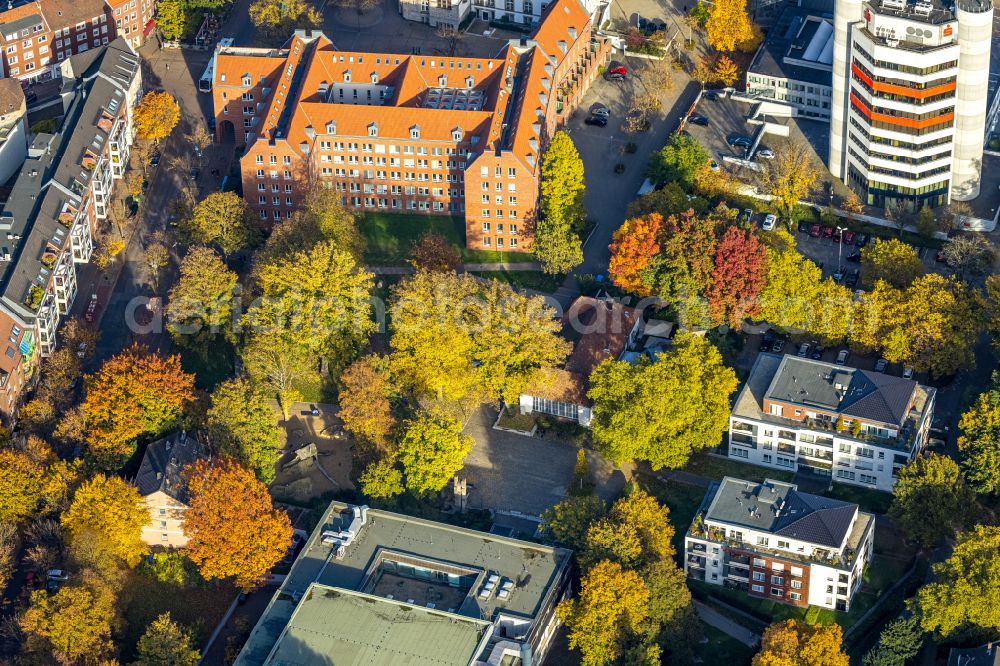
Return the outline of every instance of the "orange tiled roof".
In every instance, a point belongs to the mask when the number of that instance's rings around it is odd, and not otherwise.
[[[297,148],[301,143],[311,144],[312,140],[306,133],[306,128],[311,126],[317,134],[325,134],[327,122],[336,123],[336,136],[368,137],[368,127],[373,123],[377,125],[379,137],[386,138],[409,139],[411,127],[419,127],[421,140],[451,141],[453,129],[461,128],[466,140],[472,135],[485,133],[493,116],[489,111],[462,111],[422,108],[394,107],[390,106],[378,107],[363,105],[304,102],[298,105],[288,132],[288,141]]]
[[[578,0],[558,0],[549,7],[532,39],[558,64],[565,56],[565,52],[560,46],[561,41],[567,51],[582,33],[584,29],[590,21],[588,14]]]

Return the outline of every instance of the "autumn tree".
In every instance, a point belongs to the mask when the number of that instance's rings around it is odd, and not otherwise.
[[[293,538],[288,514],[274,508],[266,486],[254,477],[254,473],[231,459],[223,458],[211,461],[199,460],[185,469],[190,499],[189,508],[185,514],[185,533],[188,537],[188,555],[205,579],[232,579],[237,586],[245,590],[256,587],[273,566],[283,558]]]
[[[462,426],[458,420],[443,414],[421,413],[405,424],[405,432],[398,446],[398,456],[405,472],[406,488],[416,495],[427,495],[440,491],[463,466],[465,458],[474,444],[471,437],[462,433]]]
[[[609,248],[611,255],[608,272],[612,280],[618,287],[641,296],[647,296],[653,291],[649,280],[643,280],[643,274],[647,269],[651,261],[660,251],[658,238],[663,222],[663,217],[656,212],[647,216],[627,219],[615,233]]]
[[[900,470],[896,482],[890,515],[909,536],[923,547],[933,547],[952,535],[964,526],[970,508],[974,503],[974,494],[967,486],[958,465],[949,457],[932,453],[916,458]]]
[[[588,531],[591,525],[604,516],[606,509],[603,500],[593,494],[571,495],[546,510],[542,514],[542,524],[549,535],[558,543],[579,552],[586,545]]]
[[[334,241],[337,248],[348,253],[360,264],[367,244],[359,230],[355,216],[341,205],[340,196],[335,190],[318,186],[307,193],[299,210],[295,211],[291,218],[274,227],[263,247],[258,250],[255,256],[255,263],[259,266],[272,264],[293,257],[296,253],[305,252],[324,241]],[[374,223],[390,223],[377,219]]]
[[[760,319],[786,331],[801,331],[812,330],[823,307],[819,300],[820,286],[822,282],[822,271],[816,264],[808,260],[797,250],[794,237],[783,229],[778,228],[765,237],[767,264],[765,283],[760,295]]]
[[[62,514],[60,521],[71,542],[85,532],[97,536],[105,550],[133,568],[149,550],[141,539],[141,531],[150,521],[149,512],[135,486],[118,477],[108,477],[98,473],[79,487],[75,492],[68,510]]]
[[[585,183],[583,162],[570,136],[560,130],[553,137],[541,160],[541,188],[539,204],[541,215],[536,225],[533,251],[547,273],[565,273],[582,262],[582,243],[575,228],[584,220],[586,214],[583,205]]]
[[[103,469],[114,469],[126,461],[135,450],[135,439],[144,434],[157,435],[179,424],[186,406],[193,400],[194,377],[182,371],[179,356],[160,357],[137,345],[133,346],[106,361],[96,373],[85,378],[86,395],[82,407],[87,423],[87,441],[90,453]]]
[[[215,192],[196,204],[191,217],[182,221],[180,230],[191,243],[216,246],[225,256],[253,245],[259,236],[257,221],[243,198],[234,192]]]
[[[628,634],[638,632],[648,615],[649,591],[641,577],[636,572],[627,570],[615,562],[603,561],[594,565],[582,579],[578,598],[562,602],[556,609],[558,617],[567,626],[569,648],[580,651],[583,666],[602,666],[615,662],[623,652],[624,644]]]
[[[874,286],[878,280],[884,280],[896,288],[903,289],[910,286],[914,280],[925,273],[925,268],[914,247],[897,239],[884,240],[876,239],[861,251],[861,275],[863,283]]]
[[[416,270],[425,270],[433,272],[444,272],[455,271],[461,263],[461,256],[458,250],[444,235],[431,231],[427,231],[414,244],[407,262]]]
[[[271,37],[284,36],[300,29],[315,29],[320,27],[322,23],[322,15],[305,0],[256,0],[250,4],[249,13],[250,19],[254,26],[266,36]]]
[[[655,276],[656,294],[665,301],[675,306],[681,323],[686,326],[708,324],[703,296],[713,283],[714,262],[717,246],[716,230],[720,222],[714,214],[696,215],[692,210],[666,219],[660,236],[661,254],[653,263]]]
[[[711,160],[711,154],[695,139],[687,135],[675,133],[670,135],[665,145],[650,158],[647,174],[651,179],[658,183],[678,182],[688,188],[693,187],[697,174],[708,167]]]
[[[671,541],[675,532],[669,521],[669,510],[657,502],[655,498],[639,488],[632,488],[628,494],[615,502],[605,517],[593,522],[587,531],[585,551],[580,555],[583,562],[592,563],[604,560],[612,560],[629,569],[641,569],[658,562],[669,561],[676,553]]]
[[[740,70],[736,63],[727,56],[723,55],[716,62],[713,74],[715,79],[721,82],[726,86],[732,86],[740,78]]]
[[[857,194],[852,191],[841,203],[841,208],[846,212],[850,214],[860,214],[864,212],[864,207]]]
[[[675,337],[673,349],[659,356],[656,362],[644,360],[633,365],[625,361],[605,360],[591,374],[588,396],[593,402],[593,436],[602,452],[613,461],[647,460],[654,469],[683,467],[694,450],[717,445],[728,426],[729,398],[738,385],[734,371],[724,365],[719,350],[703,337],[682,333]]]
[[[189,31],[191,24],[191,14],[188,10],[186,0],[163,0],[157,5],[156,26],[163,38],[172,41],[181,39]]]
[[[905,666],[906,662],[918,655],[923,645],[923,631],[920,626],[920,618],[914,614],[904,617],[899,617],[885,625],[881,631],[877,643],[865,656],[863,660],[864,666]]]
[[[73,666],[82,662],[84,658],[94,659],[112,652],[111,636],[115,623],[115,600],[113,592],[105,586],[96,583],[89,585],[64,585],[52,596],[44,590],[37,590],[31,593],[30,605],[20,620],[20,627],[28,637],[28,650],[39,655],[47,652],[54,661],[64,666]]]
[[[145,94],[136,107],[133,118],[137,139],[158,142],[170,135],[180,119],[180,108],[173,96],[164,91],[150,91]]]
[[[213,342],[233,339],[233,307],[238,276],[229,269],[213,249],[198,246],[190,249],[180,264],[178,280],[171,290],[165,310],[168,330],[174,342],[186,348],[205,353],[215,349]]]
[[[969,486],[979,493],[998,493],[1000,489],[1000,373],[994,372],[990,389],[979,395],[976,401],[962,416],[959,422],[960,435],[957,440],[958,449],[962,454],[961,464]]]
[[[338,415],[343,422],[345,428],[383,450],[388,444],[390,434],[397,424],[393,414],[390,399],[396,391],[389,375],[386,359],[376,356],[369,356],[356,361],[344,371],[341,377],[343,387],[339,395],[340,409]]]
[[[362,492],[367,496],[375,499],[388,500],[404,492],[402,472],[395,466],[395,459],[391,457],[372,462],[362,473],[359,478]]]
[[[835,623],[828,625],[812,625],[796,620],[787,620],[780,623],[773,624],[766,629],[762,637],[760,651],[753,659],[752,666],[849,666],[850,662],[842,647],[843,634],[841,626]]]
[[[716,247],[712,282],[706,292],[711,321],[720,324],[724,323],[737,330],[746,317],[756,317],[760,311],[760,295],[765,285],[767,270],[767,251],[753,232],[730,226],[723,234]]]
[[[211,406],[206,415],[206,426],[212,446],[222,454],[235,459],[254,472],[259,480],[268,485],[274,478],[276,465],[280,456],[281,438],[274,412],[261,392],[244,377],[224,381],[216,387],[211,396]]]
[[[760,168],[757,172],[758,185],[762,192],[771,196],[773,201],[779,208],[786,219],[791,219],[793,211],[800,200],[807,198],[814,187],[820,173],[812,164],[811,151],[803,141],[796,142],[785,142],[775,147],[773,159],[757,160]]]
[[[719,0],[712,4],[708,20],[706,24],[707,38],[710,45],[718,51],[730,52],[736,50],[741,44],[752,41],[755,33],[753,24],[747,12],[746,0]]]
[[[162,271],[169,263],[170,255],[165,236],[162,232],[157,231],[150,235],[143,248],[143,259],[149,271],[150,282],[154,291],[158,290],[160,276]]]
[[[197,666],[200,659],[200,653],[192,644],[192,638],[189,632],[172,620],[169,612],[159,615],[148,627],[138,641],[136,649],[137,657],[130,666]]]
[[[241,352],[241,357],[247,372],[257,387],[267,395],[276,398],[282,411],[284,419],[289,419],[291,405],[302,397],[297,387],[305,382],[318,383],[320,379],[316,363],[306,356],[303,349],[278,331],[263,331],[252,334]]]
[[[1000,630],[1000,527],[979,525],[959,537],[958,543],[949,558],[933,566],[935,576],[933,582],[926,584],[918,591],[916,601],[923,630],[946,637],[965,627],[979,628],[993,634]]]
[[[946,243],[941,252],[947,264],[957,272],[960,277],[967,275],[981,275],[987,272],[992,264],[995,254],[995,249],[992,243],[982,234],[966,234],[955,237]]]
[[[43,508],[59,508],[63,506],[71,489],[78,481],[79,469],[77,462],[59,460],[45,442],[34,436],[29,436],[23,446],[0,448],[0,523],[21,523],[34,515]]]

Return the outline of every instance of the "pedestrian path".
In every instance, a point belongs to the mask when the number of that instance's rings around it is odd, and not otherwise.
[[[752,648],[756,647],[760,641],[760,636],[742,625],[723,615],[698,600],[691,600],[697,614],[702,621],[746,645]]]

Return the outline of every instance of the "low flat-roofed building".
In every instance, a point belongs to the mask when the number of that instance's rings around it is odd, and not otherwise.
[[[339,640],[365,644],[357,662],[346,659],[345,663],[451,664],[469,649],[478,631],[483,631],[475,650],[464,663],[474,664],[505,653],[538,665],[544,658],[558,623],[553,608],[568,595],[570,551],[393,513],[332,502],[252,632],[235,664],[242,665],[301,663],[327,663],[335,655],[339,664],[345,655],[336,651]],[[385,612],[379,614],[386,630],[379,635],[359,621],[338,627],[338,637],[313,635],[310,662],[294,652],[302,643],[294,637],[341,614],[351,602],[346,597],[321,600],[316,595],[335,588],[365,602],[372,611],[381,603]],[[456,627],[437,626],[427,631],[456,632],[456,641],[426,640],[420,632],[421,646],[399,646],[413,651],[408,660],[379,660],[381,652],[397,645],[400,636],[413,636],[412,628],[395,626],[403,617],[435,625],[448,620],[456,623]]]

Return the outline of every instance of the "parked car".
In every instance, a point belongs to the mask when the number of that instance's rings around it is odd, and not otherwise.
[[[587,117],[584,121],[585,124],[594,126],[605,127],[608,123],[608,118],[601,116],[593,115]]]
[[[95,322],[97,302],[97,294],[92,294],[91,298],[87,305],[85,313],[85,320],[89,323]]]
[[[603,106],[597,106],[591,110],[591,115],[599,117],[608,118],[610,117],[610,111],[607,107]]]
[[[715,102],[717,102],[720,98],[719,93],[712,91],[707,91],[702,95],[703,99],[709,100]]]
[[[689,116],[688,121],[689,123],[702,126],[709,126],[709,118],[700,114],[694,113]]]
[[[811,345],[808,343],[802,343],[799,348],[797,355],[800,357],[804,358],[808,357],[810,350]]]
[[[606,77],[619,76],[623,79],[627,76],[627,69],[623,63],[616,61],[611,61],[605,71]]]
[[[914,369],[911,367],[905,367],[902,373],[902,377],[906,379],[913,379]]]
[[[775,228],[777,220],[776,216],[773,214],[768,214],[764,219],[761,228],[765,231],[773,231]]]
[[[61,581],[65,581],[69,579],[69,575],[66,571],[59,569],[49,569],[47,572],[47,579]]]
[[[727,142],[730,146],[737,147],[748,147],[752,144],[752,140],[748,137],[741,135],[732,134],[727,138]]]
[[[833,239],[834,228],[828,226],[823,229],[822,234],[823,238],[828,239]]]
[[[774,343],[774,337],[770,332],[766,332],[762,338],[761,345],[760,343],[759,351],[764,352],[770,351]]]
[[[149,163],[151,167],[157,167],[159,163],[161,158],[160,154],[157,152],[152,154],[151,158]]]
[[[813,349],[811,354],[811,358],[815,360],[821,360],[824,352],[825,352],[825,347],[817,344]]]
[[[775,155],[773,151],[767,148],[763,148],[758,150],[756,154],[762,158],[769,159],[773,159]]]
[[[849,273],[845,281],[846,286],[853,288],[858,284],[860,277],[860,270],[856,269]]]
[[[888,362],[886,358],[880,358],[876,363],[874,368],[876,372],[883,373],[887,370]]]
[[[854,263],[861,263],[861,252],[853,252],[846,257],[846,261]]]
[[[803,233],[809,233],[810,227],[810,222],[802,220],[798,224],[798,232]]]
[[[843,243],[847,245],[853,245],[856,235],[853,231],[848,230],[844,232],[843,239]]]
[[[775,341],[771,351],[776,354],[779,354],[783,352],[785,343],[785,339],[782,337],[778,337]]]
[[[754,213],[753,209],[747,208],[742,211],[741,218],[748,223],[752,220]]]
[[[606,73],[605,76],[606,80],[614,82],[621,82],[625,80],[625,75],[621,74],[610,73]]]
[[[869,238],[868,234],[859,233],[855,242],[855,246],[859,248],[863,248],[868,242]]]
[[[842,350],[838,352],[836,359],[836,364],[841,365],[845,365],[849,356],[849,350]]]
[[[816,238],[820,237],[821,232],[821,228],[819,224],[811,225],[809,233],[811,237]]]

